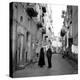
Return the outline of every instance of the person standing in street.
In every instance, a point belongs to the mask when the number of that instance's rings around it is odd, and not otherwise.
[[[48,64],[48,68],[51,68],[52,66],[51,60],[52,56],[51,44],[51,42],[49,40],[50,45],[49,43],[49,48],[48,48],[46,56],[47,56]]]
[[[45,63],[44,51],[43,46],[40,50],[40,55],[38,63],[39,66],[42,67],[46,64]]]

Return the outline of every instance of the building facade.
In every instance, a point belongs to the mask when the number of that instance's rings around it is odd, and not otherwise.
[[[72,54],[73,55],[74,54],[78,55],[78,6],[72,6],[68,5],[66,11],[63,11],[62,15],[63,13],[62,18],[64,18],[63,27],[64,33],[65,33],[63,37],[65,40],[65,51],[68,47],[69,52],[70,50],[70,54],[73,58]],[[73,47],[74,45],[76,49],[76,52],[74,52],[75,48],[74,50]],[[78,57],[74,57],[74,58],[78,59]]]
[[[49,29],[50,20],[50,13],[48,9],[48,6],[46,4],[34,3],[27,3],[13,2],[15,3],[10,3],[10,40],[11,46],[10,44],[11,52],[13,54],[10,54],[12,59],[11,64],[12,62],[13,67],[13,71],[15,71],[17,67],[23,67],[28,63],[32,61],[34,61],[36,55],[36,51],[38,50],[36,50],[39,46],[39,50],[40,48],[44,42],[45,44],[46,42],[45,35],[47,35],[46,31],[47,29],[48,27]],[[47,21],[48,19],[49,21]],[[50,29],[49,30],[50,32]]]

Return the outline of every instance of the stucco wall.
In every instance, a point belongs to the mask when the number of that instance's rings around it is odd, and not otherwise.
[[[24,35],[23,46],[25,51],[23,52],[28,52],[28,43],[29,43],[26,39],[27,38],[26,33],[27,32],[29,32],[31,37],[31,40],[28,41],[30,41],[30,48],[29,46],[30,50],[29,51],[31,52],[29,52],[28,56],[30,59],[31,57],[29,57],[29,54],[31,55],[30,56],[33,55],[34,51],[32,50],[33,48],[32,47],[32,43],[34,43],[35,45],[37,39],[38,40],[42,39],[42,36],[40,35],[42,35],[40,31],[36,29],[38,28],[37,27],[36,22],[30,19],[29,18],[29,17],[26,12],[22,4],[18,3],[13,3],[13,36],[12,34],[13,38],[12,36],[13,44],[13,57],[16,57],[14,56],[16,52],[17,41],[16,43],[17,38],[16,35],[20,33],[22,33]],[[22,20],[21,18],[22,16]]]
[[[73,10],[72,15],[72,30],[73,42],[74,45],[78,45],[78,6],[73,6],[72,9]]]

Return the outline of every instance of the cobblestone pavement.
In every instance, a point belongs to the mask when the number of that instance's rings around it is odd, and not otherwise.
[[[25,77],[38,76],[42,76],[55,75],[61,75],[70,74],[74,74],[78,73],[78,68],[76,63],[71,60],[67,59],[68,58],[63,59],[62,56],[63,55],[57,54],[53,54],[52,57],[52,68],[50,69],[47,68],[47,59],[45,58],[46,65],[42,68],[41,68],[36,64],[38,63],[28,65],[27,67],[26,65],[26,68],[22,70],[19,70],[13,73],[13,76],[16,77]]]

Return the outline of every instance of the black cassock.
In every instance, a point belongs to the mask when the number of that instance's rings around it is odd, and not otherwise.
[[[40,54],[38,65],[41,67],[43,67],[45,64],[45,60],[44,53],[44,49],[42,48],[41,47]]]

